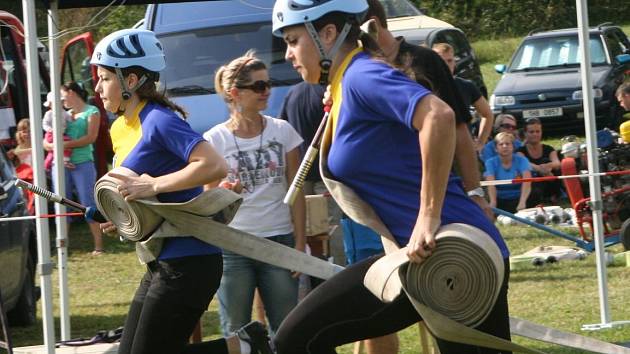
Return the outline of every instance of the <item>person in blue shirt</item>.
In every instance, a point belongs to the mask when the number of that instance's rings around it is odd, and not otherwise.
[[[511,133],[514,137],[513,150],[516,151],[523,146],[523,143],[519,140],[517,135],[518,129],[516,118],[510,114],[499,114],[495,119],[494,125],[494,129],[497,134],[502,132]],[[481,160],[485,163],[489,159],[493,157],[497,156],[497,152],[495,143],[494,139],[486,143],[480,153]]]
[[[497,156],[491,158],[485,162],[485,169],[484,176],[487,181],[498,180],[509,180],[519,178],[531,178],[531,169],[529,161],[524,156],[515,153],[513,148],[514,138],[512,134],[505,132],[501,132],[493,139],[496,146]],[[526,207],[526,203],[530,193],[531,187],[531,182],[526,183],[488,186],[488,191],[491,206],[513,213]]]
[[[430,257],[436,246],[435,235],[440,226],[455,223],[472,225],[486,232],[500,249],[507,271],[509,252],[499,232],[477,204],[464,193],[460,179],[450,173],[455,149],[455,115],[450,107],[427,89],[388,64],[374,40],[359,29],[368,6],[365,0],[332,0],[316,2],[296,2],[292,0],[276,0],[273,12],[273,34],[283,38],[287,46],[285,57],[301,75],[304,80],[313,83],[330,83],[333,104],[328,128],[333,134],[326,162],[332,177],[348,186],[370,205],[401,246],[406,246],[409,261],[419,263]],[[381,256],[374,256],[350,266],[322,284],[310,294],[285,318],[274,340],[278,354],[313,354],[334,353],[336,346],[393,333],[422,320],[404,293],[390,303],[380,302],[362,283],[368,268]],[[497,301],[486,319],[477,329],[504,338],[510,338],[507,293],[508,272],[506,272]],[[491,350],[438,340],[441,353],[499,353]]]
[[[161,202],[186,202],[202,193],[203,185],[224,178],[228,172],[226,162],[203,137],[193,131],[182,117],[186,117],[185,111],[156,90],[156,82],[166,63],[161,44],[152,31],[134,29],[117,31],[107,36],[96,47],[90,63],[97,66],[98,82],[95,90],[100,96],[106,109],[119,115],[110,130],[115,155],[113,166],[129,168],[139,177],[128,177],[110,172],[109,176],[118,180],[118,190],[126,200],[155,197]],[[190,353],[220,353],[271,354],[265,327],[255,322],[243,327],[234,336],[198,344],[188,345],[188,339],[219,286],[222,273],[222,259],[221,250],[192,236],[183,235],[166,239],[156,260],[150,262],[132,301],[125,323],[118,354]],[[103,231],[109,233],[115,232],[116,226],[109,222],[99,225]]]

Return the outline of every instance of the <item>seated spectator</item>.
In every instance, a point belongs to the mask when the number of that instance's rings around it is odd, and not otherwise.
[[[518,134],[516,118],[509,114],[498,114],[495,120],[494,127],[497,134],[504,132],[509,133],[514,136],[514,141],[513,150],[516,151],[522,146],[522,142],[518,139],[517,132]],[[483,148],[480,154],[481,160],[485,163],[489,159],[493,157],[497,156],[497,152],[495,144],[495,139],[487,143]]]
[[[507,132],[501,132],[495,137],[494,141],[496,144],[497,156],[488,159],[485,163],[485,171],[484,176],[487,181],[497,180],[509,180],[519,178],[530,178],[531,176],[529,161],[525,157],[514,153],[514,135]],[[491,206],[513,213],[526,207],[526,202],[530,193],[530,183],[522,183],[520,184],[512,184],[493,186],[488,186],[488,191]]]
[[[542,126],[539,118],[530,118],[525,121],[525,144],[518,149],[517,153],[525,157],[529,160],[533,176],[537,177],[559,175],[561,164],[558,156],[558,152],[551,146],[542,143]],[[527,201],[527,207],[533,207],[547,201],[553,204],[561,194],[561,181],[536,182],[532,183],[530,196]]]

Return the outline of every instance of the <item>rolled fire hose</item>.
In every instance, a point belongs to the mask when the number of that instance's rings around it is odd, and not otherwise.
[[[317,258],[308,256],[301,252],[281,244],[237,230],[226,225],[233,217],[241,201],[241,196],[224,188],[215,188],[205,192],[188,202],[182,203],[161,203],[154,198],[137,200],[127,202],[118,191],[116,179],[105,174],[95,185],[95,199],[98,208],[106,218],[116,225],[118,234],[124,238],[136,242],[136,250],[141,262],[147,263],[157,258],[164,238],[171,237],[193,236],[205,242],[226,250],[280,267],[314,276],[326,280],[344,268]],[[129,176],[137,176],[133,171],[118,166],[113,172]]]
[[[332,125],[329,120],[322,137],[320,152],[320,172],[326,187],[340,207],[349,217],[379,233],[387,255],[375,262],[364,277],[364,284],[375,296],[383,301],[392,301],[403,290],[434,336],[448,341],[515,352],[541,353],[472,328],[483,321],[496,301],[503,277],[504,265],[500,251],[488,234],[472,226],[461,224],[452,224],[441,227],[436,234],[437,246],[430,257],[421,264],[409,262],[405,248],[400,248],[387,228],[372,208],[351,189],[333,178],[327,166],[327,157],[332,137]],[[574,348],[585,349],[598,353],[617,354],[630,353],[630,349],[595,339],[554,329],[516,318],[510,317],[511,333],[533,339]]]

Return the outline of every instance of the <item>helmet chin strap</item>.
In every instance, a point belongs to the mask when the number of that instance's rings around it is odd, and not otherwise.
[[[115,68],[115,72],[118,79],[121,85],[122,89],[122,93],[123,103],[127,101],[131,98],[133,93],[144,84],[147,80],[147,76],[143,75],[139,80],[137,85],[133,88],[129,88],[124,80],[121,68]],[[125,108],[122,103],[117,110],[117,115],[121,115],[125,112]]]
[[[320,39],[317,31],[311,22],[305,22],[305,26],[310,36],[313,40],[319,52],[320,58],[321,59],[319,63],[321,69],[319,81],[319,84],[326,85],[329,83],[329,74],[332,64],[332,60],[338,51],[350,30],[351,28],[351,24],[346,22],[333,46],[327,54]]]

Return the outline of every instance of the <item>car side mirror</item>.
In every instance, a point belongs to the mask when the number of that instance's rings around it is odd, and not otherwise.
[[[505,73],[505,72],[507,68],[505,64],[497,64],[499,65],[495,65],[494,68],[497,73],[501,74]]]
[[[630,63],[630,54],[620,54],[615,57],[617,61],[621,64],[623,64]]]

